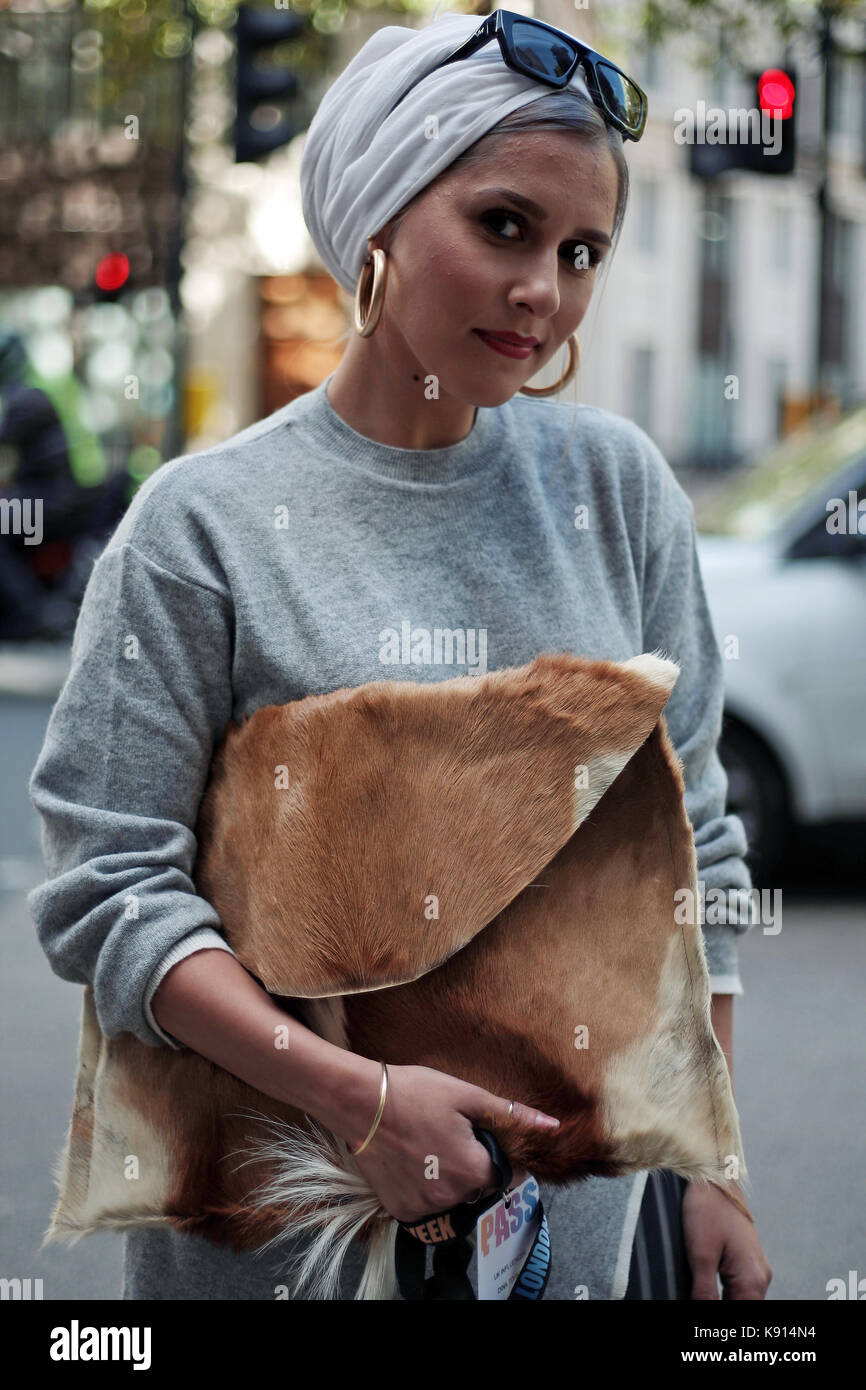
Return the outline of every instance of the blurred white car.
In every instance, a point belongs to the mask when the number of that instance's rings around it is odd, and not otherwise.
[[[780,863],[793,824],[808,826],[833,821],[866,819],[866,407],[851,414],[823,433],[799,432],[705,507],[695,506],[701,567],[725,671],[725,716],[719,751],[729,775],[728,809],[742,817],[750,841],[750,863],[766,872]]]

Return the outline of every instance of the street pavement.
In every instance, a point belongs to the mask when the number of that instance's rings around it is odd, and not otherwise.
[[[781,932],[765,934],[760,924],[753,926],[740,946],[745,995],[735,1001],[734,1085],[751,1179],[750,1202],[774,1276],[769,1299],[824,1300],[829,1279],[866,1278],[866,1204],[864,1200],[863,999],[866,982],[866,913],[861,874],[851,873],[847,884],[820,859],[800,872],[796,889],[783,888]],[[81,996],[80,987],[54,977],[39,946],[23,894],[43,878],[38,819],[27,794],[27,781],[42,743],[52,695],[0,694],[3,757],[0,898],[2,961],[0,968],[0,1013],[4,1060],[2,1091],[2,1161],[0,1165],[0,1277],[42,1278],[44,1299],[110,1299],[119,1297],[122,1239],[112,1232],[86,1238],[70,1249],[54,1245],[38,1249],[55,1198],[50,1170],[60,1151],[71,1112]]]

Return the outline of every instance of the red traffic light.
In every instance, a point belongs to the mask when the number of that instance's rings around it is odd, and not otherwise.
[[[795,92],[794,84],[787,73],[779,69],[767,69],[760,74],[757,83],[758,96],[760,109],[773,113],[779,112],[781,119],[792,117]]]
[[[111,253],[101,258],[97,264],[94,277],[97,286],[101,291],[110,292],[119,290],[128,281],[130,268],[128,257],[122,253]]]

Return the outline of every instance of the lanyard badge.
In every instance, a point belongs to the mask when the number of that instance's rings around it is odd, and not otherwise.
[[[491,1132],[473,1125],[475,1136],[488,1150],[498,1174],[498,1199],[495,1194],[411,1222],[397,1222],[395,1252],[396,1272],[402,1298],[409,1300],[473,1300],[475,1296],[467,1272],[471,1258],[476,1257],[478,1300],[491,1301],[510,1299],[540,1300],[544,1295],[550,1272],[550,1236],[537,1181],[531,1175],[511,1191],[512,1172],[510,1163]],[[433,1246],[433,1277],[426,1278],[426,1246]]]
[[[479,1217],[474,1234],[477,1263],[478,1301],[517,1299],[540,1300],[544,1294],[550,1271],[550,1243],[548,1226],[536,1180],[530,1175],[521,1185],[505,1195]]]

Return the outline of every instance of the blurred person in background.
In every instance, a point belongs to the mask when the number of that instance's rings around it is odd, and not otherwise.
[[[9,518],[0,537],[0,640],[61,639],[72,637],[80,600],[73,564],[83,542],[104,536],[106,528],[115,524],[125,504],[126,475],[109,479],[99,439],[82,422],[80,390],[74,376],[49,380],[35,369],[18,332],[0,329],[0,502],[5,499],[4,514]],[[21,515],[37,543],[28,543],[24,532],[13,530],[14,501],[21,502]]]

